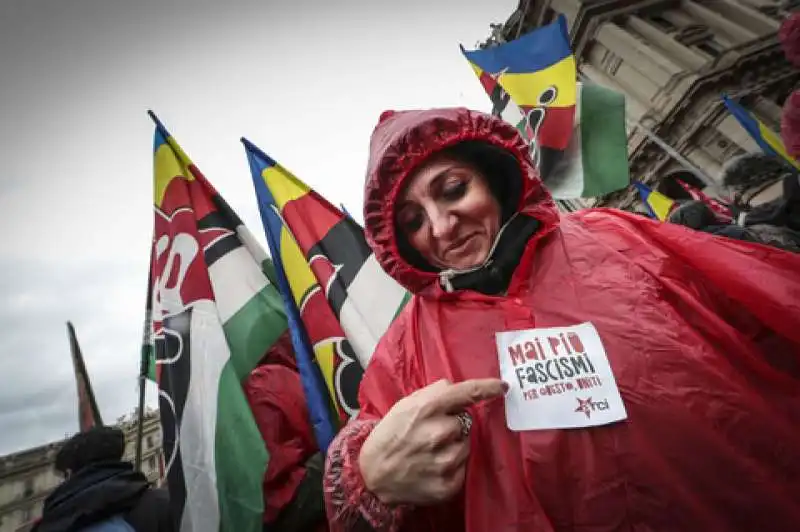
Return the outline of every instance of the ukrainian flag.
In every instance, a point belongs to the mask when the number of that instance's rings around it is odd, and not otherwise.
[[[522,111],[525,116],[538,109],[546,109],[546,113],[537,128],[536,139],[540,146],[561,150],[565,150],[571,137],[577,100],[576,65],[570,46],[566,18],[561,14],[554,23],[537,29],[515,40],[496,47],[481,50],[467,51],[462,47],[462,51],[489,94],[493,94],[499,86]]]
[[[797,169],[800,170],[800,164],[793,158],[788,153],[779,135],[767,128],[761,121],[756,118],[738,103],[723,95],[722,98],[724,103],[729,111],[749,134],[764,152],[770,155],[781,157]]]
[[[638,191],[644,204],[647,208],[650,216],[661,221],[665,221],[675,206],[675,201],[661,193],[653,190],[649,187],[641,182],[635,181],[633,184]]]

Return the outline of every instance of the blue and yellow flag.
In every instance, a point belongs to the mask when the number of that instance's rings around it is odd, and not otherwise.
[[[665,222],[675,206],[675,201],[661,193],[653,190],[649,187],[641,182],[635,181],[633,184],[638,191],[644,204],[646,206],[651,217]]]
[[[334,206],[247,140],[242,139],[247,153],[258,203],[276,271],[280,272],[278,284],[288,308],[294,346],[298,358],[305,356],[318,373],[306,371],[304,378],[315,426],[324,423],[325,410],[319,397],[327,391],[343,423],[358,412],[357,393],[361,378],[378,341],[405,302],[407,292],[381,269],[366,242],[362,228],[350,217]],[[320,373],[323,377],[324,385],[314,376]]]
[[[755,117],[738,103],[732,100],[727,96],[723,94],[722,99],[728,110],[737,120],[764,152],[770,155],[780,157],[789,163],[795,168],[800,170],[800,163],[789,155],[779,135],[772,131],[762,122]]]

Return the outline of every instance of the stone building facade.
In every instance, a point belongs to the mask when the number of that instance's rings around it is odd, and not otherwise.
[[[0,532],[20,532],[29,530],[33,522],[40,517],[45,498],[62,482],[63,478],[53,468],[55,457],[65,440],[63,440],[0,457]],[[146,412],[143,429],[142,471],[153,484],[160,485],[163,474],[163,453],[162,449],[160,420],[157,412]],[[120,419],[118,425],[126,432],[126,448],[123,460],[133,462],[135,455],[137,424],[134,416]]]
[[[673,179],[677,177],[715,194],[722,164],[740,153],[759,151],[755,143],[725,109],[720,97],[723,92],[738,100],[773,131],[779,131],[782,103],[800,81],[800,73],[789,64],[781,50],[777,35],[783,16],[800,7],[799,0],[520,0],[519,6],[502,28],[495,29],[493,39],[510,41],[517,35],[551,22],[561,12],[568,18],[572,44],[581,75],[590,80],[626,94],[631,175],[674,197],[682,192]],[[629,189],[596,200],[596,205],[642,210],[637,193]],[[689,172],[652,139],[657,136],[687,159],[699,171]],[[780,195],[779,182],[760,194],[756,204]]]

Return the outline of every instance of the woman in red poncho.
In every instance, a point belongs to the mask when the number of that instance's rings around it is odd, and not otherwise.
[[[384,269],[415,295],[379,343],[360,388],[361,413],[341,431],[329,450],[324,480],[328,517],[332,530],[607,531],[707,531],[798,530],[800,508],[800,257],[783,251],[717,237],[614,210],[586,210],[560,217],[515,129],[490,116],[461,109],[385,113],[372,138],[365,197],[366,235]],[[573,373],[600,367],[597,353],[604,352],[624,406],[623,420],[586,428],[522,430],[507,411],[520,407],[516,387],[569,375],[562,367],[500,380],[503,352],[496,344],[496,333],[576,326],[590,322],[603,348],[593,347],[592,362],[572,364]],[[559,415],[578,423],[604,416],[620,406],[590,393]],[[566,342],[515,350],[514,365],[550,357],[548,349],[574,354],[588,350],[572,332]],[[522,414],[528,423],[547,422],[533,400]],[[557,394],[565,389],[539,384],[532,389]]]

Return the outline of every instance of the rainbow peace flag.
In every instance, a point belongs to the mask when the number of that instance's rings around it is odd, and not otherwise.
[[[738,103],[730,99],[727,95],[723,95],[722,99],[728,110],[737,120],[764,152],[770,155],[782,158],[789,163],[796,169],[800,170],[800,163],[789,155],[779,135],[767,128],[766,125],[755,117]]]
[[[304,387],[308,395],[309,407],[321,446],[327,446],[330,427],[358,413],[357,393],[362,375],[380,338],[406,302],[409,294],[383,271],[367,244],[361,227],[351,218],[326,200],[246,139],[242,139],[248,158],[259,208],[282,294],[287,307],[294,348],[300,365],[301,357],[305,357]],[[324,391],[334,406],[340,420],[326,421],[328,409],[321,397]],[[316,377],[317,371],[322,374],[323,386]]]
[[[653,190],[643,183],[636,181],[633,184],[638,191],[644,204],[645,204],[651,217],[662,221],[666,221],[669,215],[675,206],[675,201],[661,193]]]
[[[493,112],[519,129],[524,138],[531,144],[531,154],[545,184],[556,199],[571,199],[579,197],[595,197],[624,187],[629,184],[625,122],[625,101],[623,95],[595,84],[577,84],[576,62],[570,47],[566,18],[561,15],[554,23],[537,29],[513,41],[488,49],[468,51],[461,47],[462,52],[471,65],[493,104]]]

